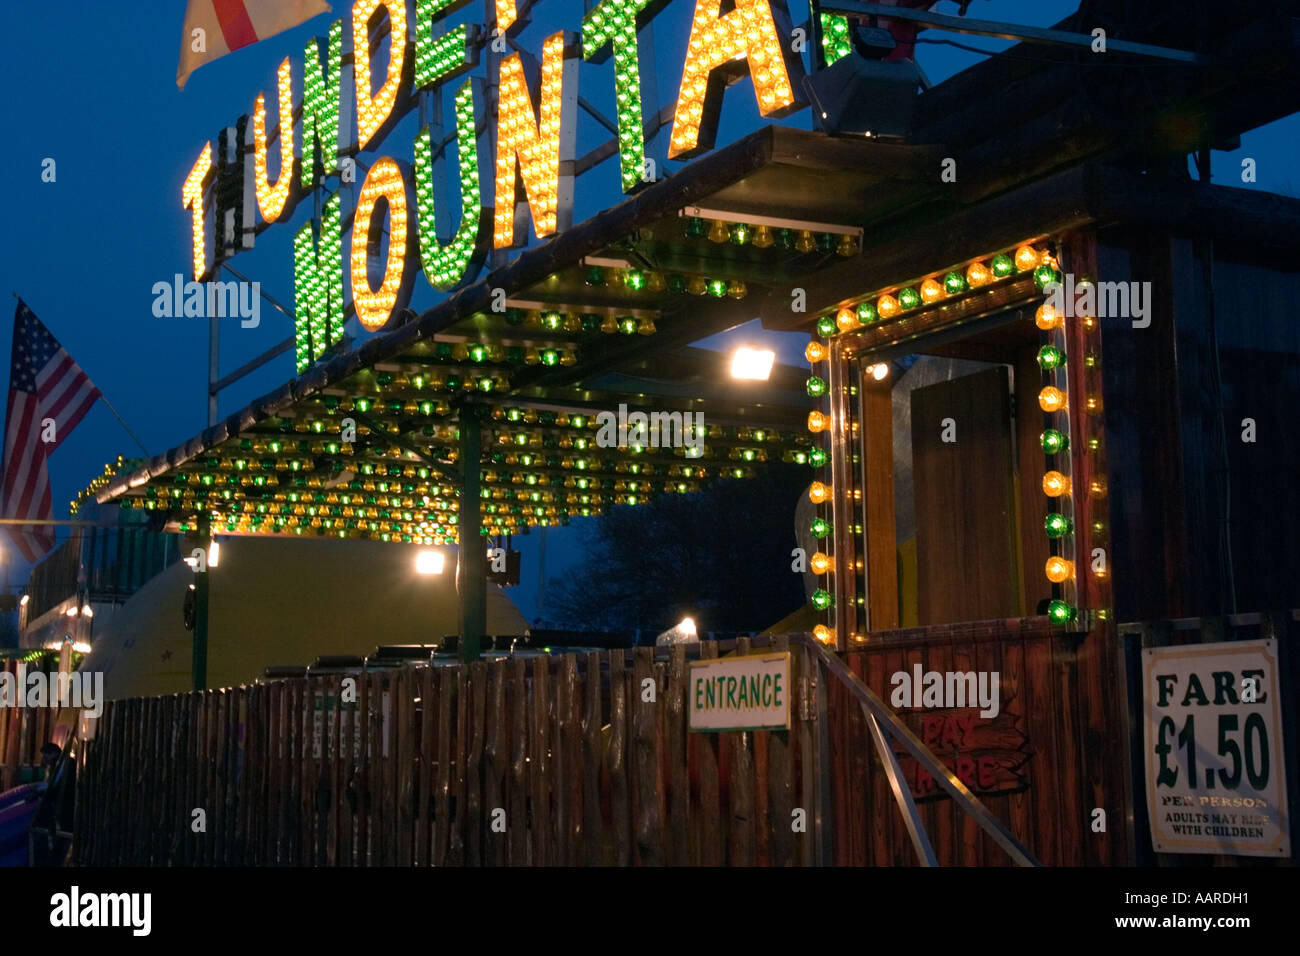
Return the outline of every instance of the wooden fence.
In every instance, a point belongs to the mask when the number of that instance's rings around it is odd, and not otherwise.
[[[353,675],[333,675],[108,704],[93,741],[87,741],[77,786],[74,860],[83,865],[809,865],[816,859],[812,721],[806,721],[808,652],[796,645],[792,655],[792,726],[790,731],[687,733],[687,651],[677,646],[659,660],[651,648],[442,666],[414,665]],[[346,677],[355,678],[356,702],[339,704]],[[716,657],[717,644],[703,641],[700,656]]]

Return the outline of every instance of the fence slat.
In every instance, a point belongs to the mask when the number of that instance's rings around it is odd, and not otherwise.
[[[526,675],[526,661],[515,657],[511,662],[511,679],[509,688],[510,738],[510,766],[507,820],[511,866],[524,866],[529,862],[529,844],[527,824],[528,788],[528,737]]]
[[[463,785],[466,791],[465,816],[467,829],[466,850],[466,864],[472,866],[483,865],[483,844],[482,837],[484,818],[482,799],[481,758],[485,744],[486,665],[481,661],[474,661],[468,665],[469,686],[470,726],[463,778]]]
[[[712,733],[696,733],[689,736],[699,770],[699,783],[700,803],[697,831],[698,858],[704,866],[722,866],[725,861],[725,836],[721,823],[720,796],[719,735]],[[717,645],[715,641],[701,641],[700,656],[702,660],[717,658]]]
[[[583,749],[584,765],[587,771],[583,776],[583,822],[585,838],[583,842],[583,861],[588,865],[607,865],[609,861],[606,851],[606,835],[603,823],[603,806],[606,789],[602,784],[604,767],[602,737],[602,655],[596,652],[586,654],[585,693],[583,724]]]
[[[789,867],[795,864],[795,836],[792,828],[794,804],[794,768],[792,738],[792,730],[778,731],[767,734],[767,797],[769,817],[769,864],[776,867]],[[773,651],[789,652],[789,639],[784,635],[773,638]],[[797,712],[793,688],[788,688],[786,696],[793,720]],[[795,669],[791,666],[791,680],[796,681]],[[763,785],[763,778],[759,777],[759,787]]]
[[[687,761],[687,735],[685,719],[686,690],[688,685],[688,669],[685,656],[686,646],[679,643],[670,646],[665,697],[665,729],[669,770],[667,864],[677,866],[690,863],[690,837],[691,831],[689,779]]]
[[[608,747],[608,766],[611,783],[611,805],[614,866],[629,866],[633,861],[627,751],[628,734],[626,661],[623,650],[615,650],[610,652],[610,739]]]
[[[504,660],[498,659],[487,663],[486,713],[486,740],[484,758],[484,807],[490,822],[495,813],[506,808],[506,779],[509,772],[508,727],[506,704],[506,672]],[[509,819],[507,815],[507,833],[500,833],[489,827],[485,834],[486,848],[484,861],[486,865],[501,866],[508,862],[508,833]]]
[[[399,764],[397,770],[397,832],[396,863],[400,866],[410,866],[413,858],[415,838],[415,815],[417,804],[415,785],[416,708],[413,701],[417,694],[417,674],[409,664],[399,671],[397,689],[395,693],[395,707],[399,717],[397,724],[398,742],[395,756]]]
[[[754,773],[752,733],[747,731],[736,731],[727,734],[728,742],[728,788],[730,812],[729,864],[735,866],[753,866],[755,862]],[[738,643],[737,655],[749,654],[751,640],[743,637]]]
[[[464,866],[466,861],[466,828],[468,793],[465,768],[470,700],[470,693],[468,685],[468,670],[462,665],[457,668],[455,676],[455,718],[454,745],[452,755],[452,771],[455,782],[455,808],[452,822],[448,858],[448,866]]]
[[[455,672],[451,667],[438,668],[437,773],[437,784],[435,795],[434,835],[431,859],[434,866],[442,866],[446,863],[450,836],[451,811],[450,805],[452,712],[453,691]]]
[[[661,772],[657,728],[660,711],[658,684],[655,680],[652,647],[637,647],[634,651],[634,661],[632,693],[636,788],[636,838],[639,863],[645,866],[663,865],[663,818],[661,805],[662,789],[659,784]],[[645,700],[652,689],[655,700]]]
[[[547,866],[553,863],[552,854],[550,793],[547,773],[549,762],[548,750],[550,741],[548,732],[549,698],[547,659],[539,657],[532,660],[531,694],[529,698],[529,776],[531,802],[528,820],[533,851],[532,863],[536,866]]]
[[[557,750],[563,754],[562,766],[557,769],[557,775],[564,797],[566,811],[564,816],[562,837],[563,853],[559,861],[565,866],[577,866],[582,862],[581,848],[584,835],[583,784],[585,769],[579,699],[578,660],[576,654],[565,654],[561,660],[560,690],[558,697],[560,704],[557,731],[561,742]]]
[[[434,759],[436,753],[434,735],[436,707],[434,675],[434,667],[430,664],[419,671],[420,704],[419,769],[417,782],[418,802],[416,824],[414,862],[415,866],[428,866],[430,858],[430,806],[435,777]]]

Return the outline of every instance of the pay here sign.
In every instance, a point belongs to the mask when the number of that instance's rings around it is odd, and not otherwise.
[[[1290,856],[1285,770],[1280,709],[1281,688],[1275,639],[1143,649],[1146,787],[1153,848],[1161,853],[1212,853],[1282,858]]]

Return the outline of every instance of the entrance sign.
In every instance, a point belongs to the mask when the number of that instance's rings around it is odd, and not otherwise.
[[[1280,708],[1281,689],[1276,639],[1143,649],[1146,787],[1153,848],[1161,853],[1208,853],[1281,858],[1290,857],[1284,754]]]
[[[689,731],[712,731],[778,729],[790,729],[790,656],[788,652],[704,660],[691,663],[688,691]]]
[[[646,174],[637,34],[670,0],[602,0],[580,20],[542,42],[539,71],[529,69],[537,51],[515,50],[488,62],[497,91],[496,115],[476,123],[474,78],[455,91],[454,135],[459,175],[448,176],[448,195],[434,196],[432,130],[426,126],[403,150],[359,163],[354,155],[381,148],[401,118],[419,107],[418,94],[439,89],[478,64],[484,45],[501,40],[480,23],[448,27],[443,21],[466,0],[354,0],[348,24],[333,22],[326,37],[309,40],[300,62],[288,57],[278,65],[274,110],[265,90],[254,97],[252,111],[219,135],[216,162],[211,142],[203,143],[181,189],[181,207],[191,215],[194,281],[212,280],[224,259],[254,245],[257,223],[287,222],[304,199],[314,198],[314,215],[298,227],[293,245],[296,368],[301,372],[341,338],[347,311],[343,286],[363,327],[376,332],[404,311],[418,270],[441,292],[474,280],[490,247],[502,250],[522,245],[524,208],[539,239],[566,230],[572,223],[580,64],[614,58],[620,186],[630,193],[656,177]],[[805,107],[797,94],[803,63],[794,49],[785,0],[739,0],[726,12],[709,0],[698,0],[691,25],[667,155],[680,160],[712,148],[725,90],[748,74],[761,115],[775,118]],[[434,204],[454,206],[459,191],[460,225],[448,242],[435,234]],[[483,19],[495,16],[494,30],[506,32],[517,19],[512,0],[484,0]],[[352,208],[340,209],[340,186],[355,183],[358,165],[365,180]],[[480,173],[477,151],[495,142],[495,169]],[[388,36],[387,62],[377,55],[382,32]],[[371,273],[370,259],[386,262],[382,276]],[[273,148],[280,162],[274,181],[269,170]],[[385,257],[379,248],[385,231],[392,239]],[[343,249],[345,224],[351,221],[349,252]]]

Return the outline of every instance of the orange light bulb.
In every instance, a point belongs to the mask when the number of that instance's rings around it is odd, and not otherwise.
[[[833,558],[821,552],[817,552],[812,555],[810,559],[810,566],[813,571],[818,574],[824,574],[832,572],[834,568]]]
[[[820,482],[814,481],[811,485],[809,491],[809,497],[812,502],[816,504],[820,504],[827,500],[830,495],[830,487]]]
[[[830,628],[825,625],[818,624],[813,629],[813,634],[816,640],[826,645],[834,644],[836,640],[834,629]]]
[[[1060,584],[1074,577],[1074,563],[1058,556],[1053,556],[1048,559],[1045,565],[1045,574],[1050,582]]]
[[[923,300],[928,303],[936,301],[944,296],[945,291],[942,285],[932,277],[923,281],[920,288],[920,293]]]
[[[901,306],[897,299],[891,295],[886,294],[881,296],[878,300],[876,306],[878,315],[883,319],[890,318],[898,314],[901,310]]]
[[[1043,478],[1042,487],[1045,494],[1049,497],[1061,497],[1069,494],[1071,486],[1070,479],[1058,471],[1053,470],[1046,473]]]
[[[856,310],[846,307],[838,310],[836,317],[836,325],[842,333],[858,326]]]
[[[1047,386],[1040,391],[1039,400],[1040,407],[1044,412],[1053,413],[1059,411],[1065,407],[1066,401],[1064,393],[1060,390],[1052,386]]]
[[[1017,248],[1014,258],[1016,267],[1021,271],[1028,271],[1033,269],[1040,264],[1040,257],[1038,252],[1028,245]]]
[[[1035,316],[1035,323],[1040,330],[1048,331],[1063,326],[1063,316],[1056,308],[1049,303],[1043,303],[1037,310]]]
[[[968,284],[972,287],[978,287],[990,281],[992,277],[990,270],[981,262],[976,262],[971,264],[966,273],[966,277]]]
[[[810,432],[819,433],[825,430],[828,425],[827,417],[822,413],[818,411],[811,411],[808,417],[808,428]]]
[[[827,355],[827,350],[823,345],[815,341],[810,341],[805,350],[805,357],[808,362],[814,364],[824,360]]]

